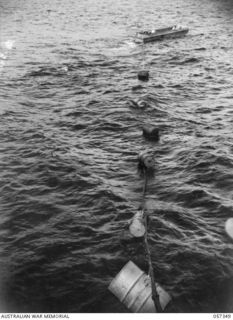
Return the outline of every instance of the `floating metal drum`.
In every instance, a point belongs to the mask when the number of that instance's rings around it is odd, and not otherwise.
[[[149,125],[144,125],[142,129],[143,133],[143,136],[149,140],[158,141],[159,141],[159,129],[156,127]]]
[[[130,223],[129,228],[130,233],[135,237],[142,237],[144,236],[146,231],[144,223],[144,211],[142,210],[140,210],[136,212]]]
[[[140,166],[149,170],[153,170],[154,168],[154,160],[153,156],[149,153],[145,151],[144,152],[140,152],[138,156],[139,164]]]
[[[139,71],[138,74],[138,80],[144,81],[148,81],[149,79],[149,71],[145,70],[141,70],[143,71]]]
[[[149,276],[147,275],[131,261],[129,261],[111,282],[108,289],[130,310],[135,313],[155,313],[156,309],[152,298],[151,281]],[[156,283],[156,288],[159,295],[159,299],[163,311],[171,299],[170,295],[162,288]]]
[[[233,218],[229,218],[226,222],[225,224],[225,228],[226,232],[230,238],[231,237],[233,240]]]

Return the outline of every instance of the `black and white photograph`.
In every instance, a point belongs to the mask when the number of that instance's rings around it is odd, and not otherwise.
[[[210,319],[230,319],[233,312],[233,0],[0,0],[0,310],[1,318],[12,318],[11,314],[45,314],[44,318],[66,319],[73,314],[87,315],[102,314],[159,314],[176,315],[189,314],[211,314]]]

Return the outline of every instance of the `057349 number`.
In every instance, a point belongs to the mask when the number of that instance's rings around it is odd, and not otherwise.
[[[216,319],[231,319],[231,314],[217,313],[215,314],[213,314],[213,318]]]

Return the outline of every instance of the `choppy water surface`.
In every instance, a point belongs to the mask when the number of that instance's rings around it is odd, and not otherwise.
[[[128,312],[107,290],[110,281],[130,259],[147,272],[143,245],[132,241],[124,230],[128,221],[136,211],[140,203],[143,182],[137,173],[137,154],[144,149],[153,151],[156,161],[155,177],[150,179],[147,195],[147,205],[150,209],[151,217],[149,236],[156,279],[173,297],[172,311],[185,312],[232,312],[233,243],[224,233],[224,222],[233,215],[233,144],[232,140],[233,122],[233,61],[232,28],[233,6],[231,1],[195,0],[152,1],[72,0],[35,0],[5,1],[0,1],[0,75],[0,138],[1,255],[1,311],[44,312]],[[190,32],[185,38],[150,44],[143,48],[132,41],[137,30],[183,23],[190,27]],[[161,129],[161,141],[157,143],[145,141],[141,134],[142,124],[154,124]],[[151,77],[149,83],[137,83],[137,72],[143,65],[149,68]],[[129,100],[146,102],[146,107],[139,110],[131,107]]]

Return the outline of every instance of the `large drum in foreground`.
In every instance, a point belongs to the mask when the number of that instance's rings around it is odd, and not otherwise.
[[[133,312],[138,313],[155,313],[156,309],[152,298],[151,281],[149,276],[147,275],[130,260],[122,269],[112,281],[109,286],[109,290],[128,308]],[[163,311],[169,302],[170,302],[171,298],[169,294],[156,283],[156,288],[159,295],[160,303]]]

